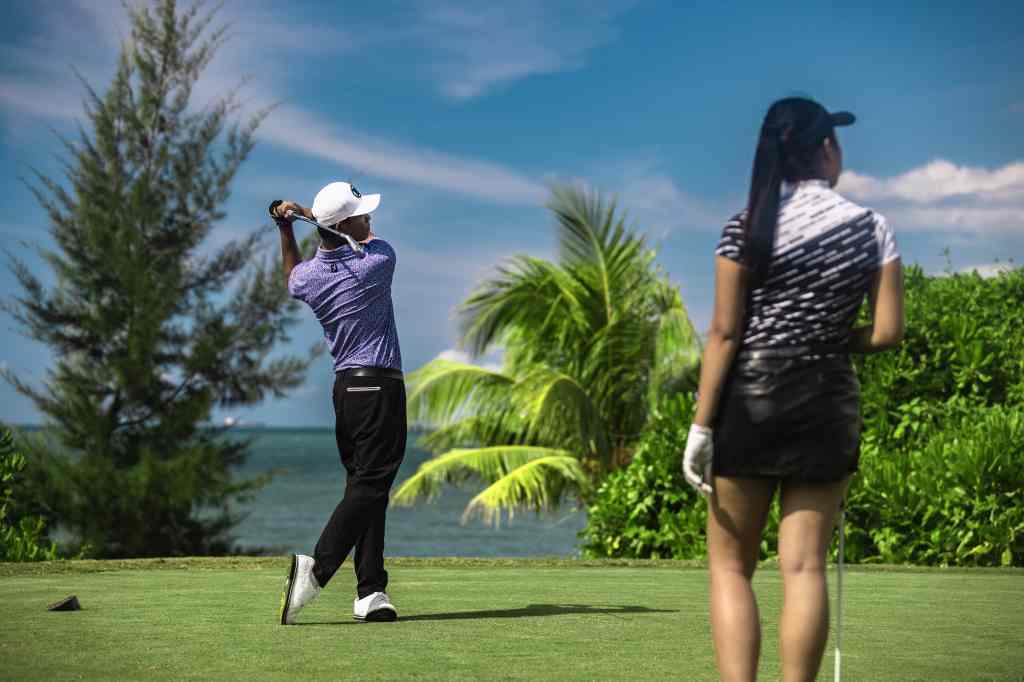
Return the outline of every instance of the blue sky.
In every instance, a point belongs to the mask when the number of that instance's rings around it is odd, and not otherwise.
[[[554,257],[553,223],[543,207],[548,182],[579,181],[618,197],[620,206],[660,250],[659,262],[679,287],[699,329],[709,324],[713,250],[723,222],[743,205],[758,124],[773,99],[794,94],[810,95],[831,108],[856,112],[858,124],[840,132],[847,170],[838,189],[888,215],[905,259],[938,273],[948,246],[954,268],[990,270],[996,262],[1024,259],[1024,133],[1024,13],[1012,3],[686,3],[643,1],[567,2],[271,2],[228,0],[219,17],[231,25],[231,37],[199,84],[195,101],[204,102],[247,79],[242,95],[251,112],[276,100],[281,104],[260,129],[258,145],[236,181],[227,217],[210,238],[218,244],[262,225],[268,200],[284,196],[308,205],[323,183],[350,178],[365,192],[383,193],[374,228],[400,255],[393,294],[406,370],[412,370],[457,346],[451,311],[498,262],[515,253]],[[51,246],[44,216],[20,179],[34,168],[59,177],[61,148],[53,132],[70,132],[81,117],[82,90],[72,67],[101,91],[110,80],[127,24],[119,1],[74,0],[66,2],[6,2],[8,23],[20,27],[0,42],[0,224],[4,245],[48,281],[47,269],[22,241]],[[275,425],[331,425],[330,362],[324,357],[313,368],[305,385],[288,397],[231,414]],[[3,314],[1,363],[31,382],[42,382],[53,359],[48,349],[20,336],[12,319]],[[28,424],[41,420],[33,405],[3,383],[0,387],[0,420]],[[293,334],[296,351],[316,343],[320,330],[309,313]],[[0,298],[9,299],[20,292],[7,268],[0,270]],[[276,235],[268,224],[267,253],[275,253]]]

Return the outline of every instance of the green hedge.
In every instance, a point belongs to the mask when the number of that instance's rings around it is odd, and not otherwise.
[[[958,401],[932,410],[931,422],[899,451],[883,453],[872,441],[863,445],[860,470],[851,487],[848,503],[845,559],[852,562],[909,563],[924,565],[992,566],[1024,566],[1024,414],[1016,408],[973,406]],[[582,534],[584,553],[594,557],[699,559],[705,557],[706,506],[685,482],[680,471],[680,457],[691,412],[668,404],[657,416],[629,466],[606,477],[588,506],[588,523]],[[765,529],[761,559],[776,556],[779,511],[775,504]]]
[[[0,561],[15,562],[58,559],[56,545],[45,540],[45,521],[38,516],[24,515],[15,519],[10,517],[17,478],[25,468],[26,461],[23,455],[15,450],[13,434],[10,428],[0,423]]]
[[[884,452],[870,438],[862,447],[862,466],[849,495],[846,557],[853,561],[971,566],[1024,566],[1024,412],[1019,408],[977,406],[958,399],[923,411],[918,418],[925,423],[916,436],[895,452]]]
[[[700,497],[683,479],[680,467],[681,450],[693,415],[694,401],[690,396],[673,396],[662,400],[641,440],[630,464],[608,475],[593,495],[587,510],[587,525],[581,534],[584,553],[593,557],[650,558],[699,558],[705,555],[704,530],[707,512],[705,504],[699,503]]]
[[[846,559],[853,562],[911,563],[925,565],[1024,566],[1024,332],[1024,268],[988,280],[972,274],[928,278],[917,268],[907,268],[907,338],[899,350],[857,359],[864,417],[860,470],[852,483],[848,501]],[[588,525],[581,534],[584,552],[590,556],[704,558],[706,506],[684,482],[679,466],[693,407],[690,397],[665,399],[642,439],[630,466],[608,475],[588,502]],[[761,558],[773,558],[777,542],[778,508],[774,504],[764,535]]]
[[[862,401],[866,432],[874,434],[883,443],[901,438],[905,431],[916,426],[915,411],[928,404],[940,404],[954,398],[961,398],[973,404],[1024,407],[1024,309],[1024,267],[987,280],[973,273],[929,278],[916,266],[906,268],[906,338],[897,350],[854,358],[862,388]]]

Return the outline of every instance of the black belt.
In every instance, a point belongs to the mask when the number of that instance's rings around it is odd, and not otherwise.
[[[743,360],[755,360],[769,358],[790,358],[844,355],[850,354],[848,348],[840,345],[823,345],[809,346],[794,346],[763,348],[753,348],[741,350],[737,357]]]
[[[344,377],[390,378],[391,379],[403,380],[404,378],[402,371],[396,369],[379,367],[358,367],[354,368],[343,369],[338,373]]]

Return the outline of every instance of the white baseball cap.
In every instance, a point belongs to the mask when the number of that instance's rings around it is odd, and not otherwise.
[[[363,195],[352,185],[346,182],[332,182],[319,191],[313,201],[312,212],[315,220],[325,226],[332,226],[350,217],[368,214],[375,210],[380,202],[381,194]]]

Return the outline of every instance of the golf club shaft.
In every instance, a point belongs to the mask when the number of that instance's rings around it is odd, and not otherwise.
[[[841,682],[841,652],[842,630],[842,581],[845,549],[844,544],[845,528],[845,504],[840,508],[837,572],[836,599],[836,640],[834,670],[834,676],[835,682]]]
[[[349,235],[334,229],[322,225],[312,219],[306,217],[294,211],[288,211],[285,216],[291,219],[303,221],[313,225],[318,228],[345,239],[354,252],[361,256],[364,256],[364,249],[362,245],[357,242]]]

